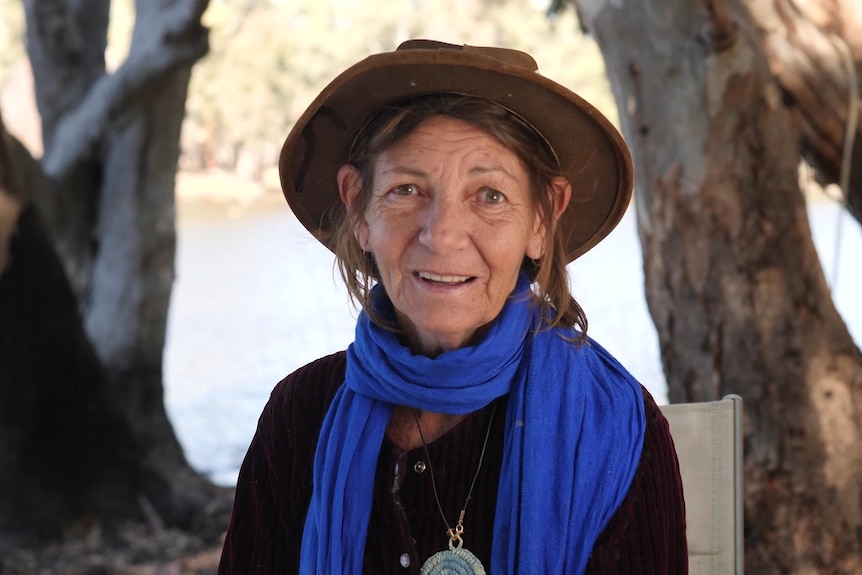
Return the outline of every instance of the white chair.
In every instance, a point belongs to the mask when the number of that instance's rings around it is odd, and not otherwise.
[[[685,498],[690,575],[743,575],[742,438],[742,399],[736,395],[729,395],[718,401],[676,404],[661,406],[661,410],[669,422],[680,465]]]

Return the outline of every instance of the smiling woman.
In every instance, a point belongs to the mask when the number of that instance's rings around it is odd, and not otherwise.
[[[436,116],[424,122],[407,137],[383,151],[376,160],[367,201],[358,200],[363,188],[359,170],[348,163],[339,172],[339,186],[357,239],[363,250],[374,254],[374,263],[385,291],[394,305],[397,321],[413,351],[432,357],[473,342],[499,313],[513,289],[524,257],[538,261],[544,250],[544,227],[533,202],[530,181],[520,159],[492,136],[463,121],[447,116]],[[566,195],[561,204],[568,203],[568,185],[560,187]]]
[[[371,56],[338,76],[309,107],[285,142],[280,161],[281,187],[298,220],[334,253],[349,291],[361,306],[354,342],[345,350],[299,369],[275,387],[243,464],[221,564],[221,573],[423,573],[522,573],[684,573],[687,569],[683,499],[677,461],[668,427],[649,393],[604,349],[586,336],[586,317],[569,292],[566,264],[593,247],[617,225],[631,196],[631,160],[619,134],[590,104],[538,74],[532,57],[512,50],[455,46],[429,41],[410,41],[393,52]],[[542,532],[554,532],[554,544],[535,538]]]
[[[584,335],[587,327],[586,315],[570,295],[566,269],[569,259],[560,234],[546,234],[545,230],[552,229],[568,203],[571,193],[570,183],[559,175],[559,161],[544,139],[527,123],[498,104],[480,98],[455,94],[435,94],[417,97],[386,107],[369,121],[352,145],[347,164],[338,171],[359,172],[362,193],[348,204],[343,190],[342,199],[349,208],[334,226],[335,243],[340,270],[350,293],[379,324],[384,320],[373,315],[368,278],[379,282],[379,257],[368,258],[365,246],[359,253],[351,236],[369,208],[373,187],[386,187],[375,178],[375,169],[382,176],[392,175],[430,177],[436,169],[418,170],[389,159],[403,146],[401,139],[409,141],[428,131],[428,124],[461,120],[461,127],[487,143],[481,149],[489,159],[487,164],[460,168],[480,183],[483,175],[492,184],[518,187],[520,193],[507,195],[492,186],[474,188],[473,193],[463,192],[474,201],[463,205],[483,205],[476,201],[484,198],[488,209],[470,211],[478,216],[483,213],[502,222],[519,212],[523,219],[531,219],[533,239],[541,245],[524,245],[509,256],[523,258],[523,267],[534,279],[541,300],[551,304],[544,311],[551,325],[577,326]],[[424,150],[413,147],[412,161],[428,163]],[[422,233],[426,243],[430,238],[432,227]],[[448,137],[455,142],[460,136],[455,129]],[[420,194],[422,188],[412,183],[413,190]],[[445,135],[449,131],[444,127],[436,131]],[[498,235],[505,239],[509,233],[504,231]],[[454,235],[447,229],[445,240]],[[479,161],[479,157],[470,154],[472,161]],[[461,147],[467,152],[471,142]],[[440,352],[428,349],[425,354]],[[395,165],[384,167],[384,161]],[[459,236],[457,223],[454,236]]]

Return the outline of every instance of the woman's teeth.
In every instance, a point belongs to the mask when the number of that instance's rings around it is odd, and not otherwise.
[[[462,283],[467,281],[471,278],[468,276],[441,275],[425,272],[418,272],[418,275],[421,279],[431,281],[442,283]]]

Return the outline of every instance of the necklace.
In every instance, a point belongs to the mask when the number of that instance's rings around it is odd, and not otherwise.
[[[469,575],[485,575],[486,571],[477,557],[468,550],[463,548],[462,534],[464,534],[463,519],[482,466],[497,406],[495,402],[490,418],[486,432],[477,468],[455,527],[450,526],[441,505],[439,497],[429,451],[421,427],[416,409],[412,409],[413,414],[428,463],[433,490],[438,510],[447,528],[446,533],[449,537],[448,550],[441,551],[433,555],[425,561],[420,571],[420,575],[444,575],[450,573]]]

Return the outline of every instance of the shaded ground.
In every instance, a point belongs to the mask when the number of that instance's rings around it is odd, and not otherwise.
[[[196,534],[161,526],[157,520],[148,524],[126,523],[110,529],[102,528],[97,524],[88,525],[84,522],[68,532],[61,541],[44,544],[36,548],[10,548],[0,542],[0,575],[212,575],[216,573],[221,552],[222,543],[230,512],[222,505]]]

